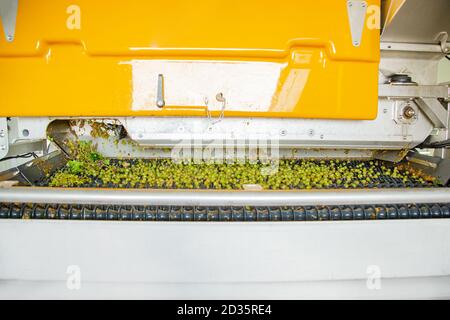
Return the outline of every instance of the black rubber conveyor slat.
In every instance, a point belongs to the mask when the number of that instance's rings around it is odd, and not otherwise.
[[[450,218],[450,204],[416,204],[377,205],[327,206],[248,207],[234,206],[217,207],[171,206],[116,206],[94,205],[42,204],[25,204],[3,203],[0,207],[0,219],[44,219],[122,221],[208,221],[212,222],[229,221],[317,221],[362,220],[407,219]]]

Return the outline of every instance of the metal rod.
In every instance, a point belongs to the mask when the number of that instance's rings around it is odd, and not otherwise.
[[[196,190],[149,190],[127,189],[71,189],[36,187],[13,187],[0,189],[0,203],[35,203],[68,204],[122,205],[164,205],[205,206],[242,206],[246,205],[259,206],[280,206],[347,205],[398,204],[441,203],[450,203],[450,188],[406,189],[378,189],[344,190],[289,191],[218,191]]]

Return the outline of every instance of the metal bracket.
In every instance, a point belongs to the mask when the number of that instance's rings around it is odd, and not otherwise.
[[[448,86],[444,85],[399,85],[383,84],[379,84],[379,97],[392,98],[413,98],[417,97],[428,98],[439,98],[448,99],[449,95],[449,90]]]
[[[448,33],[444,31],[445,32],[440,32],[436,38],[440,45],[442,53],[446,54],[450,53],[450,47],[447,46],[447,42],[449,37]]]
[[[347,1],[347,5],[349,21],[351,32],[353,46],[358,47],[361,45],[362,34],[364,29],[365,20],[367,8],[367,1],[352,0]]]
[[[448,111],[444,107],[437,99],[429,98],[415,98],[414,101],[418,106],[426,115],[430,120],[436,128],[441,128],[448,129]]]
[[[13,42],[15,35],[16,21],[18,8],[18,0],[2,0],[0,3],[0,16],[2,23],[6,39],[9,42]]]
[[[8,138],[7,119],[5,118],[0,118],[0,159],[4,158],[8,153],[9,149]]]
[[[409,162],[411,164],[421,170],[425,173],[437,177],[445,186],[450,180],[450,159],[445,159],[438,157],[432,157],[424,155],[414,152],[410,152],[406,158]]]

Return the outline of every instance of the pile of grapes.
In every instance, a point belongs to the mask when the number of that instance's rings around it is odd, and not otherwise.
[[[277,163],[268,164],[260,163],[206,163],[180,163],[167,159],[155,159],[147,160],[137,159],[129,160],[107,159],[97,152],[89,142],[79,142],[76,147],[74,159],[67,162],[65,167],[46,179],[45,185],[53,187],[103,187],[126,188],[158,188],[181,189],[218,189],[239,190],[244,189],[245,185],[257,184],[266,189],[278,190],[301,189],[348,188],[359,188],[432,186],[438,183],[434,179],[403,165],[396,166],[375,160],[365,161],[325,160],[320,161],[308,160],[281,160]]]

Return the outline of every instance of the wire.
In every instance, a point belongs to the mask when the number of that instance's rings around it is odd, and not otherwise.
[[[446,55],[445,58],[450,61],[450,55]]]
[[[34,152],[30,152],[25,154],[13,156],[7,157],[0,159],[0,162],[9,160],[13,159],[24,158],[28,158],[32,157],[37,158],[37,156]]]
[[[435,149],[446,148],[450,148],[450,139],[448,139],[446,140],[429,144],[423,144],[417,147],[424,148]]]

